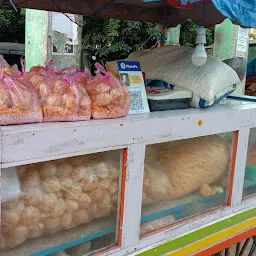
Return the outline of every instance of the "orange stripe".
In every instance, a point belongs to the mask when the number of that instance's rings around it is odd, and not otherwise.
[[[125,148],[123,154],[123,167],[121,189],[121,199],[120,208],[119,227],[118,240],[118,244],[121,248],[122,244],[122,236],[124,213],[125,196],[126,186],[127,169],[128,157],[128,150],[129,149]]]
[[[253,228],[253,229],[246,231],[238,235],[224,241],[218,244],[194,255],[195,256],[208,256],[213,255],[217,253],[238,243],[246,239],[256,235],[256,228]]]
[[[228,205],[230,206],[232,203],[232,197],[234,181],[234,177],[236,164],[237,153],[238,147],[239,131],[236,131],[235,135],[234,146],[233,156],[232,163],[232,167],[230,177],[229,191],[228,200]]]

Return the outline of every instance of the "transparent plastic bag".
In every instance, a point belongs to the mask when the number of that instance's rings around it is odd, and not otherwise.
[[[83,72],[78,72],[77,68],[73,66],[60,70],[54,69],[54,61],[50,61],[45,67],[38,66],[31,70],[25,77],[33,86],[39,96],[42,107],[43,115],[44,116],[43,121],[47,122],[56,121],[83,121],[91,119],[91,101],[86,91],[84,84],[87,80],[86,76]],[[40,71],[37,73],[38,67]]]
[[[161,201],[169,199],[169,195],[172,188],[172,187],[167,175],[161,169],[161,168],[154,164],[148,165],[145,164],[144,176],[143,185],[143,206],[147,205],[152,204],[155,202]]]
[[[27,84],[21,79],[4,75],[0,76],[0,125],[16,124],[33,123],[38,122],[42,122],[42,113],[38,97],[33,89],[30,84]]]
[[[47,72],[51,71],[53,74],[56,70],[57,73],[57,71],[58,70],[54,69],[55,64],[54,60],[52,60],[44,66],[41,65],[33,66],[30,68],[29,73],[34,73],[45,74]],[[25,72],[25,61],[23,61],[22,64],[23,72]]]
[[[198,191],[204,198],[220,192],[222,188],[219,185],[221,184],[221,180],[228,175],[228,171],[230,168],[231,151],[232,147],[227,143],[226,139],[220,136],[212,135],[211,136],[207,136],[170,142],[147,146],[145,161],[145,167],[143,193],[144,204],[148,204],[156,201],[177,199]]]
[[[79,121],[90,120],[91,116],[91,101],[84,87],[76,83],[76,76],[71,77],[67,76],[59,76],[52,78],[45,78],[41,83],[36,86],[36,89],[40,99],[42,107],[43,113],[43,121]]]
[[[34,87],[38,87],[40,84],[45,83],[47,79],[53,78],[58,76],[62,74],[61,72],[57,71],[54,67],[55,64],[53,60],[52,60],[45,66],[39,66],[41,65],[31,67],[29,72],[27,74],[25,71],[25,61],[21,62],[22,68],[22,72],[24,79],[28,80]]]
[[[117,206],[119,186],[120,162],[115,160],[106,152],[69,158],[17,167],[19,179],[24,196],[1,204],[1,220],[0,243],[0,249],[4,250],[14,247],[23,243],[27,240],[55,233],[62,230],[68,230],[82,224],[86,224],[96,219],[105,217],[114,216],[117,212]]]
[[[0,54],[0,74],[2,75],[6,74],[4,75],[18,75],[20,74],[20,70],[19,72],[17,65],[10,66],[4,58],[3,55]]]
[[[251,129],[250,132],[249,140],[248,144],[247,159],[247,165],[252,166],[256,166],[256,129]]]
[[[1,201],[2,203],[8,201],[13,200],[22,196],[20,184],[17,173],[17,169],[14,167],[10,167],[2,170],[1,177],[1,184],[2,182],[1,189]]]
[[[99,72],[93,79],[88,81],[86,85],[86,89],[91,99],[92,103],[92,118],[94,119],[117,118],[126,116],[128,114],[131,102],[130,96],[127,88],[121,81],[116,78],[110,73],[105,71],[101,65],[97,63],[95,66]]]

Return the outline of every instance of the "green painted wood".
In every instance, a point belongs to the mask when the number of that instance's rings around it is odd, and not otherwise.
[[[221,60],[226,60],[224,59],[232,58],[235,54],[236,43],[238,26],[232,24],[232,22],[228,19],[226,19],[222,24],[216,25],[215,29],[214,44],[213,55],[217,58]]]
[[[178,27],[171,28],[168,30],[167,35],[166,45],[179,45],[180,37],[180,25],[176,26]]]
[[[26,9],[25,43],[26,68],[28,71],[32,66],[37,65],[44,65],[47,60],[47,51],[48,29],[48,12],[44,11]]]
[[[152,249],[139,254],[141,256],[160,256],[170,252],[178,249],[187,245],[195,242],[206,237],[235,225],[241,222],[256,216],[256,208],[251,210],[237,215],[212,225],[191,233],[185,236],[176,239],[159,246]]]
[[[78,26],[78,45],[74,45],[74,55],[52,55],[52,13],[46,11],[34,10],[26,9],[26,25],[25,34],[26,40],[25,44],[26,66],[28,71],[31,67],[35,65],[44,65],[51,60],[55,61],[56,68],[64,68],[76,65],[79,69],[81,66],[82,36],[82,28]],[[83,16],[75,15],[75,19],[78,24],[83,24]]]

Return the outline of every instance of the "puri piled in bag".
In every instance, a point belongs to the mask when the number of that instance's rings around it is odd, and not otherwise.
[[[34,83],[37,92],[42,106],[43,116],[43,121],[79,121],[90,120],[91,116],[91,101],[84,87],[75,81],[80,74],[77,74],[73,76],[51,76],[47,77],[47,75],[36,78],[39,82],[41,78],[41,83]]]
[[[38,98],[33,88],[29,81],[24,81],[21,76],[21,74],[15,66],[11,67],[4,59],[2,55],[0,55],[0,125],[19,124],[42,122],[42,114]]]
[[[171,200],[180,198],[194,192],[200,192],[201,196],[206,197],[223,192],[223,185],[222,180],[229,174],[231,154],[232,147],[225,139],[215,135],[195,138],[147,146],[145,162],[144,182],[143,193],[144,204],[152,203],[163,200]]]
[[[61,230],[69,230],[79,225],[88,223],[96,219],[115,215],[117,211],[117,205],[119,185],[120,163],[115,161],[108,154],[96,154],[86,155],[18,167],[18,174],[23,196],[13,200],[5,202],[1,204],[1,220],[0,243],[0,251],[17,246],[23,243],[27,240],[55,233]]]
[[[31,86],[16,78],[10,76],[2,75],[0,78],[0,125],[17,124],[33,123],[38,122],[42,122],[42,114],[41,109],[38,98],[35,92]]]
[[[117,118],[126,116],[128,114],[131,102],[130,96],[127,87],[119,80],[110,73],[105,71],[101,65],[97,63],[95,65],[98,71],[97,75],[93,79],[89,79],[85,85],[84,85],[91,99],[92,103],[92,118],[94,119]]]

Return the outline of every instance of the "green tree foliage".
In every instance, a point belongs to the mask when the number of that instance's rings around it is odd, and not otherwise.
[[[181,45],[190,46],[194,47],[197,33],[197,30],[199,26],[195,24],[190,20],[188,20],[181,25],[180,43]],[[214,28],[209,28],[211,29],[206,29],[206,36],[207,44],[205,45],[212,45],[214,41]]]
[[[112,19],[101,19],[93,17],[84,17],[83,36],[83,49],[103,60],[110,60],[124,58],[130,53],[139,49],[149,49],[154,47],[159,32],[155,28],[155,24],[146,22],[127,21]],[[14,42],[25,43],[25,9],[19,9],[18,12],[12,9],[0,7],[0,41],[7,42]],[[191,46],[195,46],[195,42],[198,25],[195,25],[192,21],[187,21],[181,25],[181,32],[180,41],[181,45]],[[214,28],[210,29],[207,29],[207,45],[213,44],[214,36]]]
[[[24,43],[25,41],[25,9],[19,9],[17,13],[14,9],[3,8],[5,7],[0,7],[0,41],[5,42],[13,42]]]
[[[124,58],[130,53],[139,49],[150,49],[156,44],[156,37],[160,34],[155,28],[155,24],[146,22],[124,21],[113,19],[103,19],[88,17],[84,17],[83,40],[83,49],[103,60],[110,60]],[[181,25],[181,34],[180,41],[181,45],[190,46],[195,46],[195,43],[198,26],[191,21],[188,20]],[[207,40],[207,45],[213,44],[214,38],[214,28],[206,30]]]
[[[103,60],[103,61],[124,58],[130,53],[139,49],[150,48],[155,45],[156,37],[158,33],[155,28],[155,24],[146,22],[127,21],[123,21],[114,19],[102,19],[90,17],[84,17],[83,38],[83,49]]]

